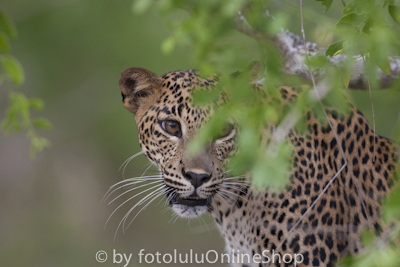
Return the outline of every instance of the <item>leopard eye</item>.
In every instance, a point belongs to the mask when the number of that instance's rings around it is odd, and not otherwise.
[[[223,130],[222,131],[219,138],[223,138],[227,136],[232,132],[233,128],[234,128],[232,124],[227,124]]]
[[[161,126],[164,131],[171,135],[180,137],[181,135],[181,127],[179,122],[172,120],[164,120],[166,121],[161,121]]]

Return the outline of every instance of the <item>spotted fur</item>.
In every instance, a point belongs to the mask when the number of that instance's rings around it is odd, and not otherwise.
[[[328,110],[328,116],[336,133],[348,164],[336,178],[332,179],[345,163],[338,141],[329,125],[322,125],[310,111],[306,115],[309,132],[303,135],[292,130],[288,137],[294,151],[290,176],[290,183],[282,192],[256,191],[248,183],[230,184],[224,174],[224,162],[235,150],[235,128],[227,135],[208,144],[194,157],[187,152],[187,144],[212,113],[212,109],[195,107],[191,103],[192,88],[208,88],[216,83],[215,79],[199,78],[193,70],[170,72],[159,78],[148,70],[132,67],[121,74],[120,84],[124,106],[134,114],[138,129],[140,146],[147,157],[161,172],[164,184],[169,188],[168,196],[171,201],[172,209],[182,217],[196,217],[207,211],[212,214],[225,241],[227,250],[233,255],[240,253],[252,255],[275,250],[282,254],[302,254],[305,260],[299,266],[333,266],[337,260],[347,254],[354,254],[361,250],[360,233],[369,226],[378,233],[385,227],[381,219],[381,200],[391,189],[396,159],[394,144],[388,139],[374,134],[364,116],[353,105],[347,115],[342,115],[334,110]],[[161,121],[172,120],[181,123],[182,137],[169,135],[162,127]],[[282,101],[289,103],[298,94],[293,88],[281,87]],[[193,175],[200,175],[200,184],[193,184]],[[268,266],[250,262],[242,266]],[[293,266],[282,262],[270,266]],[[374,161],[374,137],[376,148]],[[326,186],[326,192],[320,194]],[[188,176],[189,171],[194,174]]]

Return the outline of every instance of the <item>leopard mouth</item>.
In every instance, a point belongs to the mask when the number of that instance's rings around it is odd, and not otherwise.
[[[211,202],[213,198],[212,195],[205,198],[204,197],[200,197],[197,193],[193,192],[190,196],[182,197],[172,191],[168,191],[167,196],[168,202],[173,211],[181,217],[186,218],[194,218],[198,217],[207,212],[211,210]]]
[[[207,199],[197,198],[181,198],[177,196],[176,196],[170,200],[170,205],[183,205],[191,207],[200,206],[209,206],[210,202],[208,198]]]

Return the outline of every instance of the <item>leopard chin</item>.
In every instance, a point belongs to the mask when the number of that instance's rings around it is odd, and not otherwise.
[[[210,202],[209,198],[204,199],[202,198],[181,198],[177,196],[173,197],[169,202],[173,211],[178,215],[185,218],[194,218],[200,216],[209,210],[208,209]]]
[[[188,206],[180,204],[173,204],[172,207],[171,207],[174,212],[181,217],[186,218],[195,218],[200,216],[208,211],[208,207],[206,206]]]

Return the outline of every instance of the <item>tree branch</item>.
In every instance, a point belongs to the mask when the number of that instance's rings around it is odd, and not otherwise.
[[[289,74],[296,74],[308,80],[312,80],[308,72],[305,62],[305,56],[306,54],[304,50],[303,40],[295,34],[286,30],[273,39],[274,43],[278,46],[284,57],[284,71]],[[368,88],[368,84],[365,71],[363,58],[361,55],[355,58],[355,64],[349,83],[349,88],[367,90]],[[387,88],[394,79],[398,79],[400,76],[400,57],[389,57],[390,67],[390,75],[387,75],[381,71],[377,66],[376,70],[377,78],[381,88]],[[306,42],[306,46],[310,56],[325,56],[325,49],[320,48],[314,43]],[[347,56],[343,54],[339,54],[332,57],[328,56],[327,59],[334,65],[339,67],[343,65],[347,59]],[[324,72],[320,70],[312,70],[313,74],[320,79],[324,74]]]
[[[268,41],[275,43],[283,55],[283,71],[288,74],[294,75],[298,75],[309,81],[311,81],[310,71],[305,63],[306,55],[302,38],[295,34],[287,30],[283,31],[275,37],[271,37],[263,33],[254,30],[247,22],[244,16],[239,11],[237,22],[237,30],[261,42]],[[365,72],[363,57],[359,56],[355,58],[355,64],[349,83],[348,88],[366,90],[368,89],[368,84]],[[390,67],[390,74],[389,76],[384,73],[377,67],[376,70],[377,78],[379,82],[380,88],[388,88],[394,80],[400,78],[400,57],[389,57]],[[306,47],[310,57],[317,56],[325,56],[326,48],[320,48],[314,43],[306,42]],[[338,67],[343,66],[348,57],[343,54],[339,54],[332,57],[328,56],[327,58],[333,65]],[[325,74],[324,70],[318,69],[311,69],[312,73],[316,79],[320,79],[324,77]]]

